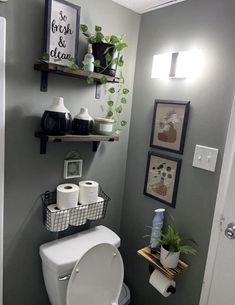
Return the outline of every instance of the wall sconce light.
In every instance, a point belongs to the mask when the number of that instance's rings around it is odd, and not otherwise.
[[[199,50],[194,50],[192,51],[186,51],[154,55],[153,59],[152,72],[152,78],[180,78],[182,79],[196,76],[201,68],[202,60],[202,52]]]

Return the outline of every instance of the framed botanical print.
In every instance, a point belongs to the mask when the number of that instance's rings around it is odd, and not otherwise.
[[[190,106],[190,102],[184,102],[168,100],[156,100],[155,103],[153,119],[151,137],[151,141],[150,146],[152,147],[183,154],[185,139],[186,132],[188,120]]]
[[[69,2],[62,0],[46,0],[45,17],[45,30],[44,51],[48,56],[48,62],[57,64],[65,66],[70,66],[72,61],[77,61],[78,53],[79,34],[80,22],[80,7]]]
[[[179,178],[181,166],[181,159],[170,157],[166,155],[162,155],[157,153],[149,152],[147,165],[144,190],[144,194],[152,198],[160,201],[172,207],[175,207]]]

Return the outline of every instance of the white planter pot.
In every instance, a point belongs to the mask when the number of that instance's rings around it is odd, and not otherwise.
[[[179,259],[180,253],[181,252],[170,252],[166,250],[163,246],[161,246],[160,259],[161,264],[165,267],[168,268],[173,268],[177,267]]]

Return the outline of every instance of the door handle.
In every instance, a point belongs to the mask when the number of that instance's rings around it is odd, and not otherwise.
[[[229,239],[235,239],[235,224],[233,223],[229,223],[226,229],[225,230],[225,236]]]

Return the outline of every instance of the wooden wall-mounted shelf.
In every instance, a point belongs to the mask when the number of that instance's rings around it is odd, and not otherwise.
[[[188,265],[184,262],[180,260],[177,267],[173,269],[171,268],[164,268],[160,262],[160,254],[159,250],[156,254],[152,254],[151,251],[150,247],[146,247],[137,251],[138,255],[139,255],[145,258],[152,266],[160,271],[167,277],[170,279],[175,279],[178,274],[183,272],[184,271],[188,268]]]
[[[77,78],[82,79],[87,79],[88,77],[92,77],[96,83],[96,84],[100,85],[101,83],[101,79],[106,76],[107,81],[113,83],[118,83],[118,78],[116,77],[111,76],[93,72],[87,72],[82,70],[74,71],[66,67],[55,64],[52,64],[42,63],[40,64],[36,64],[34,65],[34,69],[41,72],[41,85],[40,90],[43,92],[47,92],[48,84],[48,74],[51,73],[65,76]]]
[[[92,142],[93,144],[93,152],[96,152],[101,141],[106,141],[110,142],[119,141],[119,137],[116,135],[107,136],[99,135],[77,135],[69,134],[61,136],[53,135],[48,135],[42,132],[35,132],[35,137],[39,138],[40,140],[40,154],[46,154],[47,147],[47,143],[50,142]]]

